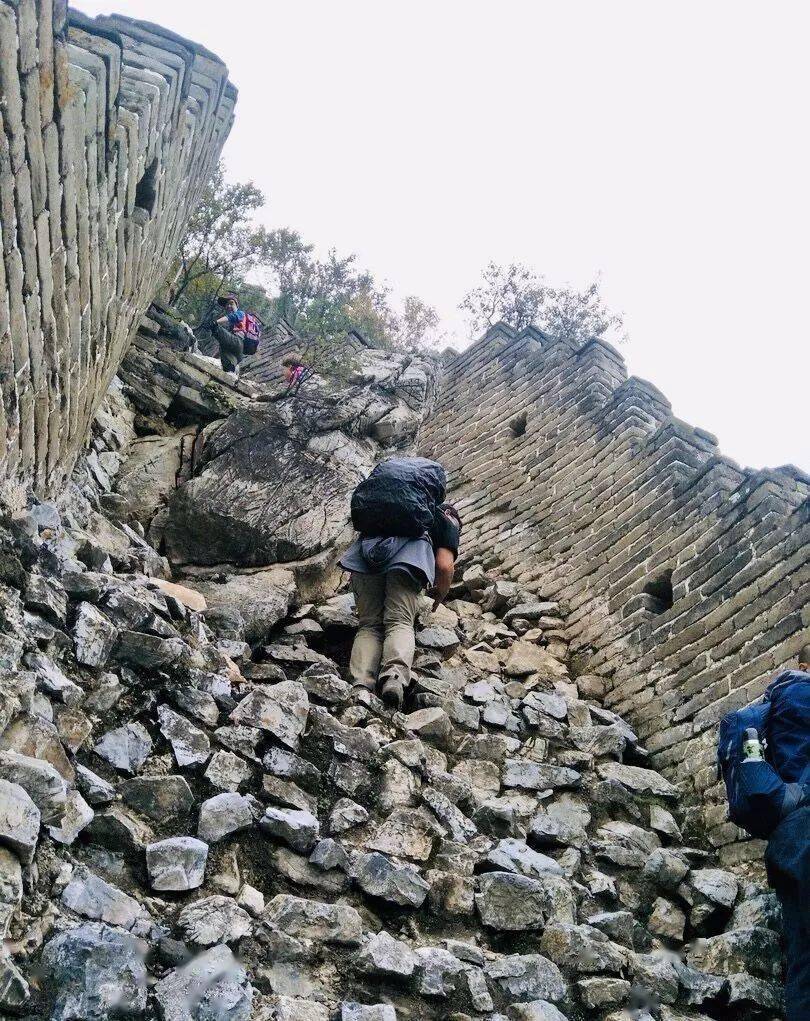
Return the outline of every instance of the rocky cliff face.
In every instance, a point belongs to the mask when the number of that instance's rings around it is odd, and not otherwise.
[[[167,274],[187,218],[215,164],[231,124],[236,93],[217,57],[157,27],[119,17],[86,19],[59,0],[1,0],[0,5],[0,90],[3,96],[0,153],[0,502],[20,504],[23,487],[51,496],[61,490],[86,439],[90,420],[104,397],[142,313]]]
[[[570,654],[571,606],[501,575],[494,561],[468,555],[447,604],[434,614],[426,598],[419,619],[415,689],[401,714],[350,688],[344,670],[355,623],[351,597],[331,566],[345,530],[347,498],[356,478],[387,450],[407,447],[432,398],[435,367],[371,353],[349,382],[315,378],[296,396],[223,376],[210,361],[172,351],[146,326],[94,421],[91,447],[57,504],[37,503],[4,519],[0,563],[0,919],[6,946],[0,961],[0,1013],[38,1021],[122,1017],[176,1021],[398,1021],[422,1019],[673,1021],[774,1017],[780,1010],[779,920],[774,898],[683,839],[678,788],[654,769],[634,729],[603,704],[605,678],[576,670]]]
[[[692,1021],[775,1018],[780,1012],[779,910],[762,885],[761,848],[727,823],[713,764],[715,722],[723,712],[758,695],[772,670],[792,658],[808,625],[808,478],[795,468],[754,474],[721,457],[712,436],[674,420],[667,401],[651,384],[628,378],[618,353],[596,341],[577,351],[538,332],[499,326],[448,365],[376,352],[350,337],[340,375],[315,375],[293,394],[280,384],[279,359],[300,341],[282,324],[235,381],[208,359],[180,352],[159,309],[142,318],[229,128],[235,95],[217,58],[157,27],[119,18],[68,17],[63,0],[0,0],[0,508],[0,1016],[55,1021],[137,1018],[167,1021],[391,1021],[422,1018],[499,1021]],[[445,462],[467,527],[453,597],[436,615],[421,607],[414,692],[401,714],[348,687],[344,669],[356,620],[336,556],[349,537],[348,495],[381,455],[415,448]]]

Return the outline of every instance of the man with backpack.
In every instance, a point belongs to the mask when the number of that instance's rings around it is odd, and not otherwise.
[[[378,686],[381,699],[392,708],[401,709],[410,680],[415,648],[415,620],[423,587],[432,587],[435,598],[434,611],[448,593],[452,580],[461,531],[461,520],[452,505],[445,503],[446,477],[441,464],[425,458],[396,458],[381,462],[356,489],[351,501],[352,522],[360,535],[342,557],[339,564],[351,573],[359,626],[351,651],[350,672],[354,685],[373,692]]]
[[[224,314],[215,320],[212,326],[212,331],[219,344],[220,362],[225,372],[238,374],[238,367],[244,356],[256,353],[261,335],[261,323],[255,315],[239,308],[237,296],[232,293],[217,297],[217,302],[224,310]]]
[[[759,702],[727,715],[721,720],[718,757],[728,793],[730,819],[756,837],[768,840],[765,860],[769,882],[781,903],[786,964],[785,995],[786,1021],[807,1021],[810,1017],[810,913],[807,905],[810,898],[810,642],[800,649],[798,670],[785,670],[776,676]]]

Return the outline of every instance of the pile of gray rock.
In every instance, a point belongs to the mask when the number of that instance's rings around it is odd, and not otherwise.
[[[653,769],[631,726],[602,706],[603,679],[576,672],[568,654],[567,608],[498,576],[497,564],[466,561],[446,604],[433,614],[427,597],[419,615],[414,687],[403,711],[391,713],[373,694],[352,689],[345,671],[355,620],[352,598],[331,569],[353,483],[385,448],[368,432],[383,399],[408,403],[417,419],[433,385],[420,367],[370,352],[361,379],[316,382],[309,402],[258,400],[249,386],[227,386],[202,359],[140,341],[95,421],[89,448],[58,504],[36,503],[0,517],[0,1016],[53,1021],[135,1018],[169,1021],[475,1021],[692,1021],[777,1018],[781,1001],[778,909],[771,894],[718,867],[707,847],[687,846],[681,834],[678,789]],[[243,547],[235,539],[262,498]]]
[[[649,765],[630,726],[600,705],[601,681],[593,675],[571,677],[564,609],[470,564],[443,607],[420,612],[414,692],[402,713],[390,713],[375,696],[352,689],[342,670],[355,619],[350,594],[301,605],[293,585],[276,601],[272,628],[251,644],[240,613],[212,612],[202,592],[167,579],[168,566],[135,528],[106,521],[89,506],[66,522],[55,506],[40,504],[7,520],[0,538],[0,656],[5,686],[0,708],[0,917],[6,949],[0,960],[0,1012],[34,1019],[129,1018],[385,1021],[424,1018],[539,1020],[773,1018],[780,1006],[778,913],[772,896],[715,867],[707,851],[683,845],[678,820],[678,791]]]

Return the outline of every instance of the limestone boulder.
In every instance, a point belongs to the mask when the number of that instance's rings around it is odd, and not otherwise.
[[[510,1021],[567,1021],[566,1017],[554,1004],[544,1000],[537,1000],[522,1004],[514,1004],[509,1007],[507,1016]]]
[[[8,933],[12,917],[22,901],[23,889],[22,869],[19,858],[8,848],[0,847],[0,939],[5,939]]]
[[[387,932],[383,931],[371,937],[358,953],[355,959],[355,963],[359,970],[368,974],[394,977],[407,978],[413,974],[417,961],[413,952],[407,944],[390,936]]]
[[[781,972],[781,958],[778,936],[772,930],[759,927],[734,930],[696,941],[687,957],[688,964],[695,969],[715,975],[731,975],[737,973],[747,973],[764,978],[778,977]]]
[[[65,751],[56,727],[48,720],[34,714],[22,713],[13,720],[0,735],[0,751],[13,751],[32,758],[44,760],[54,766],[63,778],[69,783],[73,783],[75,779],[75,771]]]
[[[38,840],[40,821],[40,812],[33,800],[19,784],[0,779],[0,843],[13,851],[25,865],[32,861]]]
[[[50,1010],[47,1016],[53,1021],[75,1021],[78,1017],[90,1021],[104,1021],[113,1016],[138,1018],[145,1012],[147,995],[146,976],[142,942],[133,935],[99,922],[89,922],[57,935],[46,944],[42,956],[43,971],[46,979]]]
[[[65,908],[87,919],[100,922],[143,935],[149,930],[149,920],[147,912],[137,901],[112,884],[91,872],[85,866],[80,866],[75,871],[70,881],[62,892],[61,901]]]
[[[366,1005],[355,1002],[347,1001],[342,1004],[340,1017],[340,1021],[397,1021],[396,1009],[389,1004],[382,1004]]]
[[[676,788],[667,780],[657,772],[639,767],[626,765],[618,762],[607,762],[599,765],[597,771],[602,779],[615,781],[621,783],[635,793],[647,793],[665,797],[673,797],[677,792]]]
[[[190,810],[194,803],[194,798],[188,783],[184,777],[176,775],[136,777],[121,783],[120,790],[124,801],[137,811],[153,821],[164,822],[182,815]]]
[[[581,973],[596,973],[603,972],[617,974],[622,970],[626,962],[626,956],[622,948],[611,942],[603,932],[589,925],[576,925],[554,922],[546,926],[540,942],[540,948],[547,957],[564,970]]]
[[[520,677],[538,673],[542,678],[552,680],[567,676],[567,670],[562,664],[545,650],[531,642],[517,641],[512,646],[505,661],[504,670],[509,676]]]
[[[252,1011],[253,990],[244,969],[225,944],[219,944],[196,956],[184,966],[177,967],[156,984],[154,992],[163,1021],[204,1021],[227,1017],[228,1021],[249,1021]]]
[[[355,867],[357,884],[365,893],[396,904],[418,908],[424,901],[430,889],[429,885],[422,877],[415,867],[397,864],[379,852],[373,852],[359,857]]]
[[[166,705],[160,705],[157,712],[161,733],[169,742],[179,767],[200,765],[206,762],[210,755],[210,741],[207,733],[189,721]]]
[[[294,576],[291,571],[281,568],[270,569],[248,573],[235,573],[227,576],[225,581],[220,583],[212,580],[196,580],[194,586],[205,598],[209,608],[208,613],[214,616],[238,612],[244,622],[244,637],[249,642],[260,642],[277,622],[285,617],[296,589]]]
[[[536,1000],[559,1001],[565,996],[566,990],[565,982],[557,965],[540,954],[513,954],[488,962],[484,969],[486,975],[503,993],[514,1001],[529,1002]]]
[[[319,839],[320,831],[318,819],[310,812],[303,810],[276,808],[271,806],[267,808],[259,823],[260,828],[265,832],[284,841],[294,850],[304,853],[310,852]]]
[[[198,826],[198,837],[209,843],[213,843],[242,830],[252,827],[255,819],[261,812],[261,807],[255,798],[232,792],[227,792],[215,796],[203,802],[200,808]]]
[[[29,999],[30,993],[30,987],[20,971],[9,956],[4,952],[0,952],[0,1008],[11,1011],[14,1016],[18,1015]]]
[[[297,681],[283,681],[274,685],[256,689],[240,702],[231,715],[232,721],[239,724],[245,724],[268,732],[290,749],[296,749],[307,722],[309,711],[309,701],[306,689]]]
[[[247,566],[260,566],[306,559],[330,547],[347,529],[349,497],[355,486],[373,465],[371,450],[364,442],[340,433],[339,441],[314,452],[308,448],[305,421],[295,431],[288,428],[281,411],[272,404],[258,404],[237,411],[208,433],[198,463],[197,475],[172,493],[165,531],[166,552],[173,563],[198,564],[232,563]],[[313,423],[315,432],[329,432],[330,421],[322,417]]]
[[[203,898],[183,908],[177,919],[177,925],[184,939],[197,946],[206,947],[221,943],[235,943],[252,932],[253,926],[251,918],[244,909],[240,907],[235,900],[226,896],[217,895]]]
[[[46,824],[58,823],[64,814],[67,797],[67,787],[65,781],[55,768],[47,762],[14,752],[0,752],[0,778],[17,784],[25,790],[39,810],[42,822]]]
[[[208,844],[196,838],[186,836],[168,838],[149,845],[146,849],[146,863],[152,889],[168,891],[182,891],[194,889],[202,885],[208,853]]]
[[[141,766],[152,751],[152,740],[142,724],[136,722],[108,731],[94,747],[94,752],[120,771],[133,773]]]
[[[48,825],[48,831],[52,839],[58,844],[71,845],[85,828],[92,823],[94,816],[94,811],[87,802],[79,791],[74,789],[68,793],[64,811],[57,825]]]
[[[546,855],[532,849],[523,841],[511,838],[507,838],[499,841],[497,845],[490,850],[486,857],[487,865],[498,871],[512,872],[534,878],[547,874],[556,875],[563,875],[563,869],[555,860]]]
[[[176,434],[165,436],[145,436],[136,438],[130,447],[126,458],[116,478],[114,490],[121,499],[115,502],[118,512],[129,521],[137,521],[146,528],[158,509],[165,504],[176,485],[181,463],[181,450],[183,445],[193,442],[194,433],[187,429]]]
[[[475,902],[482,923],[489,928],[501,931],[527,931],[536,929],[552,919],[571,923],[574,917],[574,904],[570,884],[560,876],[546,874],[534,878],[505,872],[492,872],[481,876]]]
[[[72,631],[76,658],[79,662],[92,667],[102,667],[106,665],[118,638],[118,630],[92,603],[82,602],[79,606]]]
[[[362,919],[356,909],[346,904],[330,904],[280,893],[269,902],[262,917],[265,921],[274,925],[292,937],[342,945],[356,946],[360,943],[363,930]]]

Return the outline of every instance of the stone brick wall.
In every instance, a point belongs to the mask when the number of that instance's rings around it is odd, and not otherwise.
[[[633,720],[657,767],[682,785],[692,840],[710,840],[728,865],[757,857],[762,850],[728,822],[714,763],[716,723],[725,712],[758,697],[775,671],[794,658],[810,625],[810,478],[794,467],[753,473],[721,455],[714,437],[673,417],[667,398],[650,383],[627,375],[622,356],[609,345],[595,340],[578,350],[530,328],[518,334],[500,324],[447,366],[437,403],[421,434],[420,452],[440,458],[451,473],[451,495],[464,515],[464,547],[491,556],[499,571],[568,606],[567,627],[576,670],[603,677],[607,705]]]
[[[291,354],[300,357],[305,365],[317,371],[323,371],[322,359],[317,351],[293,329],[287,321],[283,319],[266,329],[256,354],[245,358],[240,368],[240,375],[256,383],[272,386],[282,385],[284,377],[283,358]],[[329,357],[337,366],[342,365],[347,370],[356,363],[359,356],[373,348],[353,332],[329,343]],[[214,341],[214,353],[218,347]]]
[[[24,487],[44,495],[60,489],[86,439],[90,419],[103,398],[141,316],[167,272],[188,215],[221,150],[231,124],[236,95],[223,64],[211,54],[155,26],[116,16],[91,20],[67,10],[63,0],[0,0],[0,246],[0,499],[13,504]]]

